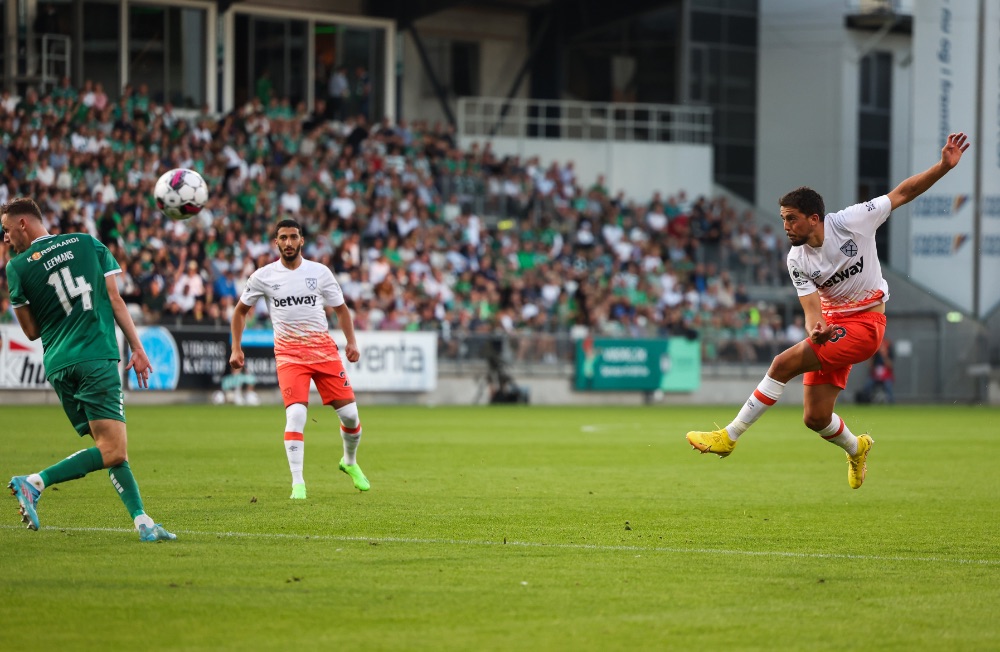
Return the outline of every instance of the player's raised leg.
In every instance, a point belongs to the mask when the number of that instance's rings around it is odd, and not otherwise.
[[[774,405],[780,397],[786,384],[778,381],[766,375],[745,403],[734,420],[724,428],[716,431],[689,431],[686,436],[688,442],[696,449],[704,453],[713,453],[721,457],[725,457],[732,453],[740,436],[756,422],[770,406]]]
[[[304,464],[304,429],[307,417],[307,405],[300,403],[294,403],[286,407],[286,425],[284,435],[284,444],[287,458],[292,478],[292,491],[290,499],[301,500],[307,498],[306,487],[303,474]]]
[[[23,521],[29,529],[38,530],[40,526],[37,510],[37,504],[43,490],[49,486],[80,478],[94,471],[104,468],[101,451],[95,446],[77,452],[55,464],[39,472],[24,476],[15,476],[8,485],[18,500]]]
[[[339,469],[351,477],[355,487],[361,491],[369,491],[370,483],[358,464],[356,458],[356,453],[361,439],[362,431],[358,408],[356,402],[352,401],[336,409],[341,425],[340,431],[343,442],[343,448],[344,454],[339,465]]]
[[[788,381],[803,373],[821,368],[820,362],[813,350],[806,341],[802,341],[777,355],[773,360],[766,374],[742,407],[732,422],[722,429],[713,431],[693,431],[686,434],[687,441],[696,449],[704,453],[713,453],[721,457],[725,457],[732,453],[740,436],[744,433],[773,405],[779,400]]]

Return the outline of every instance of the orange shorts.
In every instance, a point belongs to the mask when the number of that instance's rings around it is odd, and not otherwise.
[[[873,356],[878,349],[884,337],[886,322],[885,314],[876,312],[864,312],[850,315],[831,318],[827,321],[835,326],[834,336],[827,342],[819,346],[806,339],[822,365],[819,371],[806,372],[803,376],[803,385],[819,385],[832,384],[844,390],[853,364],[864,362]]]
[[[341,360],[337,359],[313,364],[284,363],[277,367],[277,375],[285,406],[297,403],[308,404],[311,379],[315,382],[324,406],[338,400],[354,401],[355,397],[352,387]]]

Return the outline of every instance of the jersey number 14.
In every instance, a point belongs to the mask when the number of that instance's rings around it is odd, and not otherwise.
[[[91,297],[92,287],[83,276],[73,277],[69,269],[65,267],[50,275],[47,282],[53,287],[61,304],[68,316],[72,312],[71,298],[82,297],[83,310],[91,310],[93,306]]]

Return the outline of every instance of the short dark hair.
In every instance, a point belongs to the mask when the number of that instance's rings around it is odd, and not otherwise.
[[[825,205],[822,196],[814,190],[808,187],[802,186],[791,191],[782,196],[779,200],[779,207],[795,208],[807,216],[814,214],[819,216],[820,221],[825,220]]]
[[[4,204],[0,209],[0,213],[7,213],[10,217],[21,216],[32,216],[42,222],[42,214],[40,208],[31,198],[25,197],[18,197]]]
[[[287,218],[279,221],[275,226],[273,234],[275,240],[278,236],[278,231],[282,228],[296,228],[299,232],[300,236],[304,236],[303,230],[300,224],[294,219]]]

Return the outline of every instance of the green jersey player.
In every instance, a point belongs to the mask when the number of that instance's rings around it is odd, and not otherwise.
[[[120,358],[114,323],[118,324],[133,352],[126,368],[135,371],[139,387],[147,387],[151,368],[130,315],[113,279],[121,270],[108,248],[85,232],[50,236],[43,223],[39,207],[29,198],[17,198],[4,205],[0,213],[3,240],[15,250],[6,267],[11,303],[22,329],[29,340],[42,339],[45,372],[74,428],[80,436],[91,435],[95,444],[37,473],[12,478],[9,485],[20,506],[21,517],[29,529],[38,530],[37,503],[45,487],[82,477],[107,467],[110,479],[134,522],[142,541],[171,540],[177,538],[147,516],[127,458],[125,415],[118,363]]]

